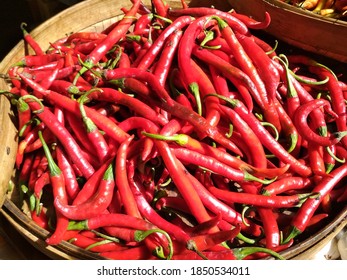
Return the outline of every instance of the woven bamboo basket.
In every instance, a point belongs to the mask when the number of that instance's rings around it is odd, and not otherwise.
[[[0,95],[0,165],[2,169],[0,176],[0,213],[27,241],[40,251],[50,258],[55,259],[102,259],[102,258],[67,242],[63,242],[56,246],[47,246],[44,240],[48,237],[49,233],[35,224],[26,213],[27,209],[19,209],[16,205],[17,196],[16,188],[9,188],[9,183],[13,178],[13,170],[17,145],[17,133],[15,119],[10,104],[6,98]],[[131,1],[97,0],[87,0],[63,11],[45,22],[34,30],[31,34],[41,46],[48,48],[49,43],[63,37],[67,34],[83,30],[101,31],[114,22],[122,15],[120,8],[126,6],[130,7]],[[331,222],[313,236],[306,239],[282,253],[285,258],[290,259],[310,259],[326,244],[335,237],[338,232],[347,224],[347,208],[341,210]],[[0,73],[5,73],[9,67],[23,56],[24,52],[24,46],[23,42],[19,42],[10,52],[0,64]],[[212,5],[217,8],[226,10],[231,8],[225,1],[194,1],[185,1],[196,6],[201,5],[208,6]],[[181,7],[181,1],[166,0],[171,7]],[[0,80],[0,89],[6,89],[7,85],[5,81]],[[142,1],[149,6],[150,1]]]
[[[271,23],[264,31],[285,42],[310,52],[325,56],[341,62],[347,62],[347,22],[322,16],[293,6],[284,2],[277,0],[255,0],[251,1],[231,0],[227,0],[237,12],[248,15],[257,20],[263,20],[265,12],[269,13],[271,17]]]

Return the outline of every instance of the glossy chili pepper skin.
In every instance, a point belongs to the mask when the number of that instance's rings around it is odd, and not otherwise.
[[[312,217],[326,195],[328,195],[331,189],[335,187],[337,183],[345,177],[347,173],[347,165],[343,164],[330,173],[331,176],[327,176],[323,178],[321,182],[314,187],[312,191],[319,194],[319,198],[311,198],[307,199],[299,209],[297,213],[291,222],[289,232],[285,240],[288,241],[292,238],[301,233],[305,230],[309,222],[311,217]]]
[[[70,219],[74,220],[78,220],[87,219],[101,213],[106,210],[112,200],[112,197],[115,185],[113,174],[113,167],[111,163],[106,170],[95,194],[90,199],[83,203],[76,205],[68,205],[59,199],[59,197],[56,197],[54,204],[56,208],[61,214]]]
[[[43,52],[30,35],[23,29],[25,41],[35,54],[26,56],[2,75],[13,87],[4,93],[18,109],[15,113],[19,118],[19,145],[15,163],[19,173],[20,205],[27,202],[32,220],[50,232],[47,244],[57,245],[63,240],[94,253],[96,259],[258,259],[271,256],[282,259],[277,253],[297,244],[297,235],[314,232],[347,200],[347,192],[344,185],[346,150],[345,108],[346,86],[344,76],[305,56],[278,54],[276,47],[253,34],[252,29],[267,28],[270,22],[269,14],[260,22],[232,11],[223,12],[211,7],[190,7],[182,0],[182,9],[173,9],[162,0],[153,1],[151,10],[138,0],[131,0],[129,7],[121,7],[124,17],[99,32],[95,30],[72,33],[49,44],[47,51]]]
[[[52,186],[53,192],[53,196],[59,198],[65,203],[67,203],[68,199],[66,192],[65,185],[65,180],[63,175],[60,169],[56,163],[55,163],[50,151],[43,138],[41,133],[39,133],[40,138],[43,144],[44,151],[48,161],[49,172],[50,178],[50,182]],[[55,229],[51,236],[46,239],[46,242],[51,245],[55,245],[61,242],[66,231],[68,226],[69,220],[65,217],[56,212],[56,224]]]

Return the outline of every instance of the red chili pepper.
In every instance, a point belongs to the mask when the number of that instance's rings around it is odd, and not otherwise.
[[[257,168],[266,168],[267,162],[265,152],[262,143],[245,121],[232,109],[226,106],[220,105],[221,110],[226,113],[227,116],[236,131],[240,132],[240,135],[247,146],[248,146],[251,157],[248,160],[249,163]]]
[[[27,193],[29,182],[30,176],[32,173],[34,162],[35,157],[34,154],[30,153],[31,154],[27,154],[24,158],[23,163],[20,169],[16,168],[21,171],[19,171],[18,179],[19,195],[20,193],[19,201],[19,205],[22,205],[24,197],[23,196],[26,191]]]
[[[258,90],[253,82],[248,75],[247,75],[237,67],[231,64],[217,56],[208,50],[197,47],[193,49],[193,54],[201,60],[208,64],[213,66],[217,69],[236,87],[248,109],[251,112],[254,106],[252,98],[259,104],[263,106],[264,104],[260,97]]]
[[[81,170],[86,178],[90,177],[94,173],[94,169],[92,165],[86,160],[80,148],[75,140],[64,126],[60,123],[52,112],[45,106],[41,107],[33,98],[32,96],[28,95],[24,98],[35,101],[33,102],[29,102],[30,107],[47,127],[52,131],[62,144],[69,153],[73,161]]]
[[[225,39],[232,51],[232,53],[241,70],[245,72],[250,78],[253,82],[259,93],[260,98],[261,102],[263,102],[258,105],[266,106],[262,108],[266,108],[267,104],[269,103],[266,89],[263,80],[261,79],[256,67],[255,67],[253,62],[248,54],[240,43],[234,32],[230,26],[223,20],[217,16],[211,17],[216,20],[220,29],[222,35]],[[253,49],[252,54],[252,58],[255,51]]]
[[[345,101],[344,95],[342,90],[335,75],[331,72],[322,67],[310,67],[310,71],[317,74],[320,78],[324,79],[328,77],[329,79],[327,82],[327,87],[329,91],[331,99],[331,106],[334,112],[336,113],[337,117],[335,121],[337,128],[337,130],[342,132],[347,131],[347,124],[346,107],[344,103]],[[341,140],[346,147],[347,142],[347,138],[343,137]]]
[[[158,77],[159,81],[162,85],[165,85],[168,75],[171,70],[171,66],[173,62],[177,49],[180,39],[182,36],[183,32],[181,30],[177,30],[167,38],[167,41],[164,46],[159,60],[158,61],[155,66],[155,69],[153,73]]]
[[[171,149],[174,153],[176,157],[184,163],[191,164],[205,168],[212,171],[217,174],[221,175],[233,181],[239,182],[246,181],[251,181],[264,183],[268,182],[266,180],[256,177],[244,170],[237,169],[231,168],[229,166],[218,161],[214,158],[206,155],[200,154],[191,150],[180,148],[173,147],[169,149]]]
[[[105,138],[93,121],[87,116],[85,108],[84,103],[86,99],[91,92],[91,90],[80,97],[78,101],[80,105],[81,106],[79,106],[83,123],[87,132],[87,136],[89,140],[92,144],[96,152],[98,158],[102,163],[109,155],[110,157],[110,151],[109,147]]]
[[[266,11],[264,15],[265,16],[263,20],[261,21],[257,21],[253,18],[249,16],[233,11],[230,13],[235,17],[241,21],[250,29],[264,29],[268,27],[271,21],[271,17],[270,14]]]
[[[128,215],[131,215],[135,217],[141,217],[134,195],[130,187],[127,175],[127,168],[126,164],[128,152],[128,147],[135,136],[131,136],[125,141],[121,144],[117,152],[116,159],[115,180],[120,196],[120,198],[124,205],[125,211]]]
[[[19,97],[19,99],[15,101],[16,106],[18,115],[18,125],[19,135],[20,137],[24,137],[28,134],[31,129],[31,123],[32,113],[29,105],[21,99]],[[21,93],[21,95],[25,94],[26,93]]]
[[[58,92],[67,96],[68,96],[81,93],[79,92],[81,91],[86,91],[90,89],[84,87],[80,87],[73,85],[70,81],[58,79],[56,78],[52,83],[49,88],[49,89],[53,91]]]
[[[77,40],[86,41],[97,40],[101,39],[105,39],[107,35],[99,32],[89,32],[85,31],[87,32],[76,32],[68,36],[65,42],[65,44],[69,44],[73,41]]]
[[[171,239],[167,233],[161,230],[144,219],[125,214],[117,213],[108,213],[106,214],[100,214],[89,219],[76,222],[70,222],[69,226],[69,230],[89,230],[96,229],[104,227],[114,226],[127,228],[131,229],[135,229],[134,234],[138,234],[134,238],[139,242],[147,239],[145,238],[154,233],[159,233],[164,234],[164,238],[166,238],[166,245],[168,245],[169,254],[167,258],[172,258],[172,243]],[[160,250],[160,247],[155,249]]]
[[[138,69],[149,69],[155,59],[159,53],[162,49],[164,44],[169,36],[178,30],[181,30],[192,22],[192,20],[191,16],[183,16],[178,18],[166,28],[163,31],[159,36],[153,43],[146,53],[144,55],[136,65]]]
[[[213,249],[219,246],[221,247],[218,251],[225,249],[225,248],[219,245],[222,243],[228,241],[232,242],[237,235],[240,231],[239,227],[229,230],[221,231],[199,235],[191,237],[189,241],[187,246],[183,247],[182,244],[178,244],[174,243],[174,250],[176,254],[182,254],[190,252],[188,251],[193,251],[204,258],[206,258],[204,255],[204,251]]]
[[[248,124],[263,143],[264,146],[277,157],[282,161],[286,163],[290,164],[290,169],[305,177],[311,176],[311,169],[303,164],[292,156],[284,149],[282,145],[278,143],[264,127],[254,115],[249,113],[246,107],[240,101],[236,100],[232,100],[220,97],[228,102],[232,107]]]
[[[249,31],[247,27],[242,21],[238,19],[231,13],[226,12],[219,10],[215,8],[207,7],[188,7],[190,8],[174,9],[170,9],[169,11],[169,15],[171,16],[180,17],[178,16],[188,15],[199,18],[201,17],[214,15],[218,16],[224,20],[237,32],[241,34],[247,34]]]
[[[223,135],[219,131],[217,128],[212,126],[207,123],[206,119],[202,117],[196,113],[176,102],[171,98],[166,90],[159,83],[155,76],[149,72],[134,68],[128,69],[116,69],[108,71],[104,71],[104,75],[107,80],[124,77],[135,77],[148,82],[155,92],[163,100],[160,103],[160,107],[166,111],[179,118],[183,118],[185,120],[189,122],[201,133],[206,134],[214,140],[224,146],[233,151],[237,154],[241,154],[237,147],[228,139]]]
[[[303,189],[307,187],[311,184],[311,180],[309,178],[305,178],[297,176],[291,176],[287,178],[287,177],[279,179],[272,183],[262,187],[262,191],[261,192],[262,194],[268,196],[275,195],[287,192],[288,191],[299,189]]]
[[[64,109],[77,115],[81,114],[80,113],[79,106],[78,102],[60,94],[56,92],[44,89],[38,84],[31,80],[23,76],[21,78],[31,87],[38,91],[38,92],[42,94],[47,101]],[[94,122],[97,126],[107,134],[118,142],[121,142],[129,136],[125,132],[120,130],[115,123],[108,118],[98,113],[94,110],[90,108],[85,108],[87,114]]]
[[[46,213],[44,211],[40,211],[39,215],[37,212],[38,211],[32,211],[30,212],[32,220],[40,227],[44,229],[49,230],[49,222]]]
[[[129,247],[123,250],[118,250],[106,252],[102,252],[101,251],[100,256],[113,260],[147,260],[151,257],[151,253],[148,251],[147,247],[143,245],[138,245],[140,246],[133,247]]]
[[[236,37],[246,53],[247,53],[257,69],[262,69],[257,71],[264,82],[265,88],[266,86],[267,93],[271,99],[276,98],[276,92],[278,87],[280,83],[280,75],[278,71],[270,57],[262,50],[260,46],[258,46],[254,40],[254,38],[248,35],[240,35],[236,33]]]
[[[41,152],[35,153],[35,154],[31,168],[31,170],[29,176],[28,185],[30,191],[31,189],[32,193],[34,189],[35,180],[36,181],[38,177],[39,177],[37,173],[38,173],[38,168],[42,159],[44,156],[44,155],[41,150]]]
[[[279,254],[274,251],[267,248],[249,246],[251,247],[243,247],[235,248],[223,251],[210,251],[204,252],[204,256],[209,260],[244,260],[251,257],[254,254],[260,253],[264,253],[262,257],[268,256],[272,256],[278,259],[283,260],[284,258]],[[186,252],[188,253],[174,255],[172,259],[175,260],[200,260],[204,258],[192,252]]]
[[[128,178],[129,184],[137,204],[139,210],[143,217],[158,227],[164,230],[173,237],[180,242],[187,243],[190,238],[189,235],[180,228],[169,222],[160,216],[152,207],[147,201],[144,195],[144,191],[139,180],[135,174],[132,175],[133,171],[128,171]]]
[[[287,142],[288,142],[287,146],[287,150],[289,154],[296,150],[298,151],[300,150],[301,140],[301,136],[295,126],[292,119],[285,109],[283,107],[281,103],[275,98],[274,100],[274,104],[278,113],[279,118],[281,126],[281,131],[284,135]]]
[[[300,194],[277,196],[276,195],[268,196],[258,194],[254,194],[242,192],[236,192],[219,189],[215,187],[210,187],[209,191],[218,198],[228,203],[242,203],[257,206],[272,208],[281,208],[288,207],[288,208],[296,206],[300,204],[308,198],[315,197],[315,194],[313,193]]]
[[[82,204],[89,200],[94,196],[107,169],[111,163],[111,159],[110,159],[105,162],[93,173],[91,177],[90,176],[84,184],[83,183],[83,188],[79,191],[72,203],[72,205],[77,205]]]
[[[169,5],[165,2],[167,1],[161,0],[153,0],[152,3],[153,6],[156,13],[157,14],[162,17],[167,17],[168,9],[169,11]]]
[[[324,197],[329,194],[332,189],[347,175],[347,164],[343,164],[334,170],[329,174],[332,176],[326,176],[322,178],[321,182],[312,189],[312,193],[320,194],[318,198],[308,198],[302,205],[298,210],[296,214],[293,218],[287,231],[284,243],[304,232],[310,221],[311,217],[315,214],[317,209],[321,203]]]
[[[124,37],[130,26],[133,22],[136,14],[139,9],[141,2],[140,0],[135,0],[132,7],[109,33],[107,33],[107,37],[97,46],[96,46],[91,53],[89,53],[84,61],[84,64],[82,68],[78,73],[75,78],[73,83],[76,84],[78,77],[98,63],[102,58],[113,46],[116,43],[122,38]]]
[[[192,70],[194,74],[192,75],[196,81],[191,82],[188,86],[189,89],[195,97],[196,101],[197,111],[199,115],[203,115],[207,121],[211,126],[217,126],[220,120],[220,113],[218,109],[219,100],[211,96],[208,96],[208,93],[216,92],[215,88],[210,78],[203,70],[198,64],[191,60]],[[206,112],[203,112],[203,104]],[[181,73],[184,75],[184,72]]]
[[[326,146],[330,146],[335,144],[341,140],[341,138],[345,136],[346,131],[342,131],[332,135],[333,137],[321,136],[311,129],[308,124],[307,119],[312,111],[323,106],[327,113],[335,117],[336,113],[332,109],[330,104],[327,100],[323,99],[316,99],[301,105],[296,111],[294,117],[294,123],[302,137],[308,141],[313,142],[319,145]]]
[[[326,174],[325,163],[323,157],[323,146],[319,146],[318,144],[314,143],[310,143],[307,148],[308,158],[310,166],[314,175],[321,176]]]
[[[92,197],[83,203],[72,205],[68,205],[67,202],[63,202],[59,197],[55,197],[54,204],[56,210],[69,219],[76,220],[89,219],[87,218],[93,217],[105,211],[111,202],[115,184],[113,174],[113,167],[111,163],[105,172],[96,192]]]
[[[69,161],[68,157],[60,146],[59,144],[56,148],[57,163],[59,167],[62,171],[65,179],[66,191],[69,198],[69,202],[74,200],[80,190],[80,188],[73,168]]]
[[[43,147],[48,163],[50,177],[50,181],[52,186],[53,192],[53,198],[59,198],[63,203],[67,203],[68,200],[65,188],[65,180],[63,175],[60,169],[54,160],[52,156],[49,148],[46,144],[41,132],[39,132],[39,136],[43,144]],[[56,212],[56,224],[55,229],[51,236],[46,239],[47,244],[54,245],[59,244],[63,239],[64,234],[66,231],[68,226],[69,220],[63,216]]]
[[[77,233],[73,235],[73,237],[68,239],[68,242],[86,250],[91,252],[95,252],[99,253],[104,252],[108,252],[116,250],[122,250],[126,249],[126,247],[120,244],[110,240],[102,238],[94,238],[86,236],[80,233]]]
[[[34,194],[36,195],[37,199],[41,199],[40,198],[42,194],[42,190],[46,185],[50,184],[50,176],[48,171],[46,171],[39,177],[38,178],[35,182],[34,187]]]
[[[29,143],[25,149],[25,153],[27,153],[35,151],[41,148],[42,146],[42,144],[39,138],[38,137],[35,141],[30,144]],[[49,144],[55,141],[55,137],[51,131],[48,129],[46,128],[41,130],[47,143],[49,143]]]
[[[204,186],[195,176],[188,174],[189,178],[193,185],[201,200],[208,210],[217,215],[221,214],[224,220],[235,226],[241,225],[241,229],[252,234],[252,235],[257,236],[260,234],[260,230],[258,226],[253,223],[246,218],[244,220],[240,213],[222,201],[218,199],[207,190],[208,185]]]
[[[160,113],[155,112],[149,105],[137,98],[132,97],[128,95],[114,89],[106,87],[101,87],[94,90],[88,94],[88,99],[94,100],[93,99],[106,101],[127,106],[136,113],[146,118],[147,118],[156,123],[163,125],[167,123],[167,119],[163,117]]]
[[[62,56],[59,54],[45,54],[41,55],[27,55],[20,61],[15,64],[17,66],[25,66],[29,67],[36,66],[40,66],[59,60]]]

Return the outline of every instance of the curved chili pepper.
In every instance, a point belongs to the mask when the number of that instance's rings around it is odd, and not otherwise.
[[[213,213],[217,215],[221,214],[224,220],[235,226],[241,225],[241,229],[257,237],[260,233],[260,230],[258,226],[251,222],[246,219],[243,219],[240,213],[236,211],[236,210],[217,198],[207,190],[208,185],[204,186],[194,175],[188,174],[191,181],[195,189],[204,205]]]
[[[97,169],[96,170],[91,177],[89,177],[83,185],[83,186],[76,196],[72,203],[72,205],[76,205],[84,203],[89,200],[90,200],[92,196],[96,194],[99,185],[107,169],[111,163],[112,159],[109,159],[105,162]]]
[[[47,101],[55,105],[59,105],[62,108],[77,115],[81,114],[80,113],[79,106],[78,102],[60,94],[56,92],[44,89],[38,84],[22,75],[21,78],[31,87],[40,92]],[[117,125],[112,121],[108,118],[98,113],[94,110],[90,108],[86,107],[85,109],[88,115],[94,122],[98,127],[108,134],[114,139],[118,142],[124,141],[129,135],[123,131],[119,129]]]
[[[138,68],[143,69],[148,69],[155,59],[159,52],[162,48],[167,38],[172,34],[178,30],[182,29],[192,22],[192,17],[190,16],[183,16],[178,18],[166,28],[164,30],[159,36],[153,43],[151,47],[149,49],[141,59],[137,65]]]
[[[237,32],[241,34],[246,34],[249,32],[248,28],[242,21],[238,19],[231,13],[226,12],[210,7],[191,7],[187,8],[175,9],[170,9],[169,11],[169,15],[171,16],[180,17],[178,16],[188,15],[200,18],[201,17],[214,15],[218,16],[223,19]]]
[[[297,176],[291,176],[289,177],[281,178],[270,184],[263,186],[262,189],[261,193],[264,195],[268,196],[275,195],[283,193],[287,191],[298,189],[303,189],[310,185],[311,184],[311,180],[309,178],[305,178]]]
[[[300,162],[292,156],[276,141],[274,139],[269,132],[268,132],[254,115],[249,113],[246,107],[241,102],[237,100],[233,100],[220,96],[220,98],[226,100],[232,107],[248,124],[263,143],[264,146],[276,156],[284,162],[290,164],[290,168],[294,171],[303,176],[308,177],[312,173],[311,169]]]
[[[319,146],[318,144],[314,143],[310,143],[307,148],[308,158],[309,163],[311,168],[314,175],[321,176],[326,174],[325,163],[323,157],[323,146]]]
[[[97,215],[107,209],[112,199],[113,192],[115,184],[113,174],[113,166],[111,163],[106,170],[95,194],[88,200],[83,203],[76,205],[69,205],[58,197],[55,198],[54,203],[56,210],[66,217],[70,219],[77,220],[87,219],[96,215]]]
[[[158,140],[154,140],[155,146],[157,147],[158,151],[162,158],[166,167],[169,171],[173,180],[179,191],[187,201],[187,204],[190,209],[199,222],[207,220],[210,218],[205,208],[201,202],[186,174],[186,170],[182,163],[177,159],[173,152],[170,148],[165,142]],[[158,132],[158,127],[153,123],[146,119],[138,117],[133,117],[126,120],[133,122],[134,127],[138,126],[137,127],[154,133]]]
[[[54,114],[45,106],[41,107],[36,101],[32,102],[28,102],[31,108],[36,114],[45,125],[52,131],[62,144],[69,153],[71,157],[74,162],[81,170],[86,178],[90,177],[94,173],[94,169],[92,165],[86,160],[80,148],[74,139],[66,128],[59,122]],[[33,100],[33,96],[27,95],[25,99],[29,99]]]
[[[30,211],[30,215],[33,221],[39,226],[44,229],[49,230],[49,223],[48,218],[45,212],[44,211],[40,211],[38,214],[37,211]]]
[[[315,213],[317,209],[321,203],[324,197],[329,194],[331,190],[335,187],[337,183],[341,181],[347,174],[347,164],[344,164],[335,169],[329,174],[332,176],[327,176],[323,177],[320,183],[315,186],[312,190],[313,193],[319,194],[319,197],[313,198],[308,198],[301,206],[298,210],[296,214],[293,218],[287,231],[285,236],[284,243],[295,237],[303,232],[306,228],[309,223],[311,218]]]
[[[240,227],[235,227],[234,229],[228,230],[198,235],[191,237],[187,246],[183,248],[182,244],[177,244],[177,246],[174,245],[174,250],[175,254],[182,254],[190,252],[188,251],[193,251],[203,258],[207,259],[203,252],[210,250],[214,248],[219,246],[222,242],[228,241],[232,242],[237,235],[240,231]],[[223,246],[219,251],[224,249]]]
[[[167,119],[162,116],[162,114],[155,112],[149,105],[137,98],[135,98],[123,93],[112,88],[104,87],[93,89],[93,91],[87,94],[88,99],[93,100],[93,99],[106,101],[124,105],[138,114],[144,117],[149,119],[154,122],[162,125],[167,123]]]
[[[343,92],[341,88],[335,75],[331,72],[322,67],[310,67],[310,71],[318,75],[321,79],[329,78],[327,83],[327,87],[329,91],[331,99],[331,106],[333,110],[337,116],[335,120],[336,126],[337,126],[337,130],[342,132],[347,130],[347,119],[346,112],[347,112],[345,104],[344,105],[345,100]],[[347,142],[347,138],[343,137],[341,140],[346,147]]]
[[[230,167],[218,161],[212,157],[200,154],[191,150],[186,149],[182,148],[170,147],[178,159],[185,163],[192,164],[205,168],[212,171],[217,174],[221,175],[233,181],[239,182],[246,181],[250,181],[259,182],[265,184],[269,182],[267,180],[256,177],[244,170],[236,169]]]
[[[50,172],[46,171],[39,177],[38,178],[35,182],[34,187],[34,194],[36,195],[37,199],[41,199],[40,198],[42,194],[42,189],[47,185],[50,183],[50,178],[49,173]]]
[[[59,54],[44,54],[42,55],[28,55],[24,56],[22,60],[16,63],[15,66],[25,66],[29,67],[36,66],[40,66],[59,60],[62,56]]]
[[[331,108],[331,104],[327,100],[323,99],[316,99],[301,105],[296,111],[294,117],[294,123],[302,137],[307,140],[318,144],[324,146],[329,146],[333,145],[337,143],[346,135],[346,131],[337,132],[331,136],[333,137],[327,137],[321,136],[312,130],[308,124],[307,119],[312,111],[323,106],[327,113],[331,114],[332,116],[336,116],[336,114]]]
[[[74,78],[73,84],[77,84],[77,79],[85,72],[92,67],[101,60],[104,55],[110,50],[112,46],[116,43],[125,35],[133,21],[136,14],[140,6],[141,0],[136,0],[131,8],[118,23],[108,34],[107,32],[107,37],[98,45],[94,48],[92,52],[88,54],[85,60],[82,68]]]
[[[158,77],[159,81],[162,85],[165,85],[170,69],[171,71],[171,66],[175,56],[180,39],[182,37],[183,31],[181,30],[177,30],[169,36],[163,48],[160,58],[156,64],[155,68],[153,73]]]
[[[235,17],[242,21],[249,29],[264,29],[268,27],[271,21],[271,17],[270,15],[266,10],[264,14],[264,19],[261,21],[257,21],[251,17],[243,14],[232,11],[231,14]]]
[[[59,167],[62,171],[65,179],[66,191],[69,198],[69,201],[73,201],[76,197],[80,189],[73,167],[71,165],[69,160],[67,156],[60,146],[59,144],[56,148],[57,163]]]
[[[25,137],[29,132],[31,128],[31,122],[32,114],[30,106],[24,101],[20,98],[15,102],[16,106],[18,115],[18,124],[19,136],[21,137]]]
[[[239,41],[231,27],[222,19],[217,16],[212,16],[211,18],[216,20],[220,29],[222,35],[225,39],[232,51],[233,56],[243,72],[247,74],[253,82],[259,93],[260,99],[262,103],[258,105],[261,105],[265,106],[269,103],[268,98],[265,86],[263,81],[260,77],[259,73],[252,60]],[[253,49],[252,54],[255,52]]]
[[[299,150],[300,148],[301,137],[296,128],[294,124],[292,119],[283,107],[281,103],[275,97],[274,102],[275,106],[278,113],[279,119],[281,124],[281,128],[282,132],[288,141],[289,143],[287,144],[288,148],[287,149],[288,153],[292,153],[295,150]]]
[[[130,144],[134,137],[133,135],[121,144],[117,152],[116,158],[115,181],[119,192],[120,198],[124,205],[125,213],[126,213],[135,217],[141,217],[134,195],[130,187],[127,175],[127,168],[126,164],[128,152],[128,148]]]
[[[67,240],[70,243],[75,245],[88,251],[100,253],[103,252],[107,252],[117,250],[122,250],[126,249],[126,247],[120,244],[108,239],[100,238],[94,238],[86,236],[81,233],[77,233]]]
[[[265,152],[262,143],[245,121],[232,109],[226,106],[220,105],[221,110],[226,113],[228,118],[230,119],[231,123],[236,131],[240,132],[240,135],[245,143],[249,149],[251,156],[249,160],[251,164],[257,168],[266,168],[267,162]]]
[[[153,0],[152,3],[153,6],[156,13],[157,14],[162,17],[167,17],[167,14],[169,9],[169,5],[163,0]]]
[[[217,69],[234,84],[236,88],[237,88],[249,111],[252,111],[254,106],[252,96],[256,103],[262,106],[264,104],[260,97],[258,90],[249,76],[244,73],[240,68],[236,67],[224,60],[214,54],[208,50],[195,47],[193,50],[193,55],[206,63],[213,66]]]
[[[135,77],[148,82],[155,92],[162,100],[158,106],[175,116],[183,119],[187,121],[193,125],[201,134],[206,134],[218,143],[224,146],[233,151],[237,154],[242,154],[236,146],[232,142],[219,132],[219,131],[216,127],[209,125],[205,118],[202,117],[195,112],[188,108],[176,102],[171,98],[166,90],[159,83],[155,76],[149,72],[134,68],[128,69],[117,69],[106,71],[104,71],[104,77],[108,80],[116,78],[127,77]],[[156,100],[152,100],[153,102]]]
[[[196,99],[199,98],[201,99],[207,94],[216,91],[210,79],[197,63],[192,58],[192,52],[195,45],[195,41],[197,34],[201,32],[205,28],[207,28],[206,24],[210,24],[208,16],[204,16],[193,21],[186,29],[179,44],[177,57],[178,61],[178,65],[182,74],[182,78],[188,91],[194,95]],[[205,117],[210,125],[215,126],[219,123],[220,115],[217,106],[219,102],[218,99],[212,97],[208,97],[205,103],[206,112]],[[201,109],[200,102],[197,100],[198,113],[201,115]],[[199,95],[199,90],[201,94],[201,98]]]
[[[68,202],[65,186],[65,180],[63,175],[60,169],[54,160],[52,156],[48,146],[46,144],[43,138],[40,130],[38,133],[41,140],[43,144],[43,147],[48,163],[50,179],[53,191],[53,197],[58,198],[64,203]],[[56,211],[56,216],[57,220],[55,229],[51,236],[46,239],[47,244],[54,245],[60,243],[63,239],[63,237],[68,227],[69,221],[67,218],[57,212]]]
[[[276,98],[276,91],[280,83],[280,75],[276,67],[273,62],[269,57],[254,40],[254,37],[246,35],[240,35],[236,33],[235,35],[243,48],[253,62],[257,69],[262,69],[261,71],[257,70],[264,83],[268,96],[272,99]]]
[[[190,238],[190,236],[179,227],[178,227],[164,219],[157,213],[147,201],[143,194],[144,190],[135,174],[130,174],[134,172],[129,172],[128,178],[131,190],[132,190],[140,212],[143,216],[146,219],[158,227],[164,230],[173,237],[180,242],[187,243]]]
[[[308,198],[316,197],[315,193],[298,194],[282,196],[275,196],[277,195],[267,196],[258,194],[254,194],[241,192],[233,192],[219,189],[215,187],[209,187],[208,190],[214,195],[218,198],[228,203],[239,203],[250,204],[256,206],[266,207],[271,208],[275,208],[294,207],[299,205],[305,201]]]
[[[141,218],[135,217],[130,215],[118,213],[110,213],[106,214],[100,214],[85,220],[74,222],[70,222],[69,226],[69,230],[88,230],[96,229],[104,227],[113,226],[117,226],[126,228],[135,229],[134,234],[140,234],[136,237],[135,235],[135,240],[140,241],[144,240],[149,235],[155,233],[163,233],[168,242],[169,250],[170,253],[168,257],[171,258],[172,250],[172,244],[171,239],[168,234],[147,221]]]
[[[87,136],[89,140],[92,144],[100,161],[104,161],[107,156],[108,158],[110,151],[110,150],[107,142],[102,134],[98,128],[91,119],[87,116],[85,108],[84,103],[89,94],[91,94],[91,90],[87,92],[79,98],[78,102],[79,102],[80,106],[79,106],[83,123],[87,132]],[[97,90],[99,89],[95,89],[93,90]]]

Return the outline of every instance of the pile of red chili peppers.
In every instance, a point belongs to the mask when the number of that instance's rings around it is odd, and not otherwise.
[[[302,235],[313,232],[336,213],[336,209],[346,203],[347,145],[346,102],[347,86],[331,69],[304,55],[280,54],[265,41],[252,34],[252,30],[265,29],[271,20],[268,15],[262,23],[233,11],[227,12],[210,7],[190,7],[182,0],[182,8],[173,9],[160,0],[153,0],[151,8],[144,6],[140,0],[133,0],[130,9],[121,9],[125,16],[101,32],[77,32],[51,43],[49,50],[42,50],[23,24],[24,40],[33,52],[26,55],[7,72],[11,90],[1,92],[10,98],[18,117],[19,146],[16,161],[21,201],[29,202],[31,218],[50,233],[46,241],[50,246],[65,241],[109,259],[258,259],[266,257],[282,258],[280,252],[296,244]]]

